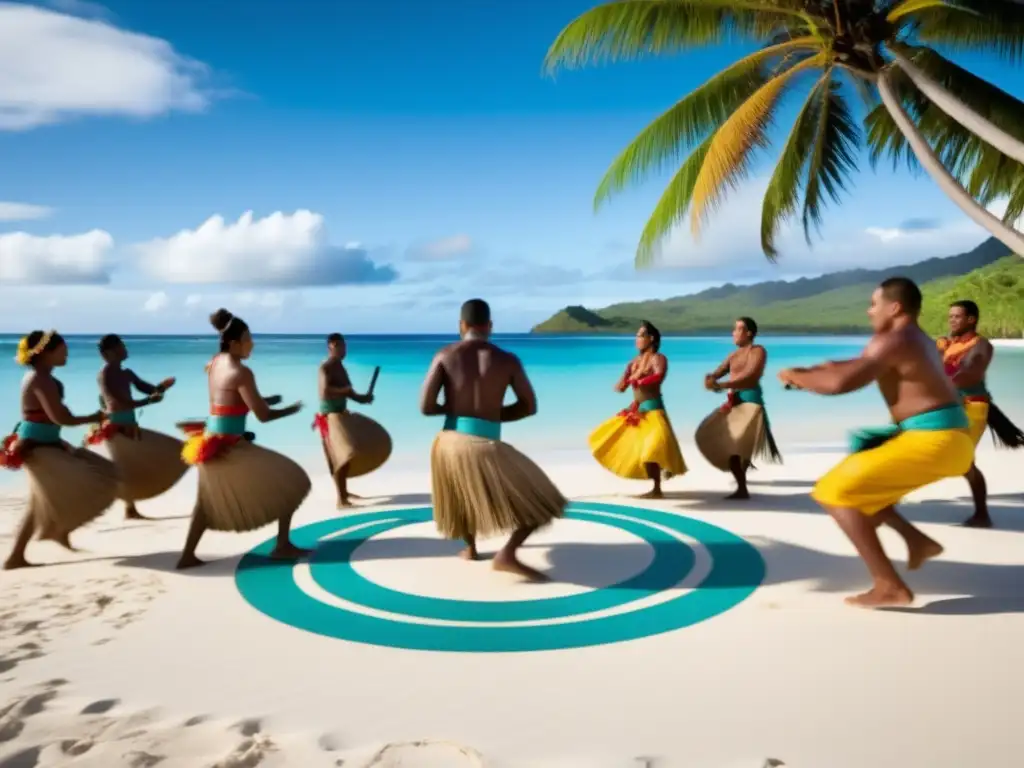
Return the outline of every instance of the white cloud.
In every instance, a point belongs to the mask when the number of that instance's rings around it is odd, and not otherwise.
[[[151,294],[146,300],[143,306],[144,311],[149,312],[159,312],[165,309],[170,304],[170,299],[167,293],[163,291],[159,291]]]
[[[0,129],[22,130],[66,120],[79,115],[125,115],[140,118],[153,117],[173,110],[198,111],[206,106],[210,96],[200,88],[199,81],[207,73],[204,65],[178,54],[167,41],[117,28],[105,22],[22,4],[0,3]]]
[[[475,250],[472,238],[465,234],[457,234],[452,236],[412,246],[408,249],[406,255],[409,260],[430,262],[455,260],[469,255]]]
[[[169,283],[194,284],[228,284],[258,287],[292,287],[325,285],[387,283],[394,281],[398,274],[389,266],[378,266],[363,248],[329,246],[322,216],[307,210],[299,210],[292,214],[276,212],[262,219],[255,219],[251,211],[245,213],[236,222],[228,223],[219,215],[213,216],[194,230],[183,230],[167,239],[157,239],[135,246],[141,255],[143,268],[150,274]]]
[[[0,282],[11,283],[55,285],[72,285],[109,283],[110,252],[115,242],[109,233],[97,229],[83,234],[66,236],[62,235],[36,236],[23,232],[17,232],[0,235]]]
[[[53,212],[51,208],[44,206],[23,203],[11,202],[0,202],[0,221],[13,221],[36,220],[49,217]]]

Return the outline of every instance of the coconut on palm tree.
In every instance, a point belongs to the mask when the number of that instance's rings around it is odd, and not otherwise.
[[[770,260],[778,255],[775,240],[783,222],[800,213],[806,237],[821,222],[826,199],[837,201],[855,167],[864,136],[848,103],[851,85],[868,101],[867,136],[873,163],[885,153],[925,171],[966,214],[1017,253],[1024,254],[1024,235],[1009,224],[1024,212],[1024,103],[955,64],[934,49],[988,51],[1014,62],[1024,57],[1024,4],[1011,0],[615,0],[587,11],[567,26],[553,44],[545,61],[549,71],[598,61],[677,52],[739,37],[761,43],[761,47],[712,77],[649,124],[614,161],[598,187],[596,204],[652,171],[677,162],[688,149],[644,229],[637,252],[637,266],[650,265],[662,238],[689,213],[694,235],[752,167],[754,151],[768,146],[768,131],[785,96],[800,85],[810,88],[781,152],[764,197],[761,226],[762,248]],[[1001,219],[986,209],[989,202],[1008,197],[1007,211]]]

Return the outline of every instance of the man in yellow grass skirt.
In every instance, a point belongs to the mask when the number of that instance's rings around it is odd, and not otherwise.
[[[653,324],[643,321],[636,335],[637,356],[628,364],[624,373],[615,386],[617,393],[632,387],[634,398],[632,405],[598,426],[589,437],[589,444],[595,459],[604,467],[618,476],[629,479],[651,479],[654,488],[640,497],[656,499],[663,497],[661,483],[663,473],[666,478],[684,474],[687,470],[678,442],[666,413],[662,397],[662,384],[667,376],[668,360],[660,351],[661,334]]]
[[[432,492],[435,523],[444,537],[464,540],[463,558],[477,560],[477,539],[500,533],[512,533],[492,562],[493,568],[540,582],[547,577],[517,560],[518,549],[535,530],[563,516],[567,501],[537,464],[502,440],[502,424],[533,416],[537,412],[536,396],[519,358],[488,341],[492,327],[489,305],[481,299],[471,299],[462,306],[460,324],[461,340],[443,348],[435,357],[425,380],[421,398],[421,411],[425,416],[444,415],[446,420],[431,449]],[[505,393],[510,386],[517,397],[515,404],[504,405]],[[443,391],[444,404],[437,402]]]
[[[948,319],[950,336],[938,339],[938,350],[942,353],[945,370],[963,399],[970,426],[971,437],[976,447],[987,427],[991,429],[996,446],[1014,449],[1024,447],[1024,433],[993,403],[986,385],[986,375],[994,355],[993,345],[976,331],[980,315],[977,303],[969,300],[954,302],[949,308]],[[984,476],[974,463],[966,475],[971,490],[975,508],[974,514],[964,522],[964,526],[984,528],[993,527],[987,506],[987,484]]]
[[[907,493],[946,478],[962,476],[971,468],[975,446],[969,433],[969,422],[957,391],[946,376],[932,339],[917,325],[922,301],[920,289],[908,278],[896,277],[884,280],[874,292],[868,312],[875,333],[858,359],[827,363],[808,369],[787,369],[778,375],[785,386],[831,396],[857,391],[876,381],[889,409],[892,423],[883,427],[860,430],[851,436],[850,455],[818,481],[811,496],[827,509],[856,548],[872,576],[873,586],[867,593],[847,598],[847,604],[867,608],[909,605],[915,597],[882,548],[876,528],[887,524],[902,536],[908,549],[908,568],[914,570],[944,549],[899,515],[895,507]]]
[[[346,354],[345,338],[339,333],[333,333],[327,337],[328,356],[319,366],[318,383],[320,409],[313,422],[313,428],[319,431],[327,464],[337,489],[337,508],[351,507],[350,498],[360,498],[348,491],[347,482],[349,478],[368,474],[382,466],[392,453],[392,442],[388,432],[379,424],[365,415],[349,411],[348,399],[361,404],[372,404],[373,394],[360,394],[355,391],[343,362]]]
[[[136,502],[154,498],[169,490],[183,477],[189,466],[181,460],[182,441],[156,431],[140,428],[136,418],[136,408],[160,402],[164,394],[176,381],[169,377],[156,386],[145,381],[123,365],[129,354],[122,339],[113,333],[101,338],[98,346],[105,363],[98,376],[100,399],[106,415],[103,423],[90,430],[85,442],[91,446],[105,445],[122,478],[122,497],[126,506],[126,519],[145,520],[136,508]],[[142,399],[132,400],[133,387],[147,396]]]
[[[773,436],[765,407],[761,383],[767,361],[767,352],[763,346],[755,343],[758,327],[751,317],[741,317],[735,321],[732,336],[736,348],[716,370],[705,377],[705,388],[717,392],[728,390],[727,402],[708,416],[696,430],[695,442],[707,461],[720,470],[731,472],[737,483],[737,490],[726,498],[743,500],[750,499],[746,476],[754,458],[775,463],[781,462],[781,456]],[[730,378],[723,384],[720,380],[727,374]]]

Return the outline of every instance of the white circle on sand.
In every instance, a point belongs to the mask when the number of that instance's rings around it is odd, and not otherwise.
[[[398,592],[439,599],[501,602],[549,598],[582,593],[612,585],[637,575],[651,564],[655,552],[649,543],[625,531],[608,525],[565,519],[535,533],[519,551],[523,563],[551,576],[551,582],[529,583],[509,573],[495,572],[491,567],[491,557],[505,542],[505,537],[478,542],[483,559],[472,563],[457,556],[463,544],[439,538],[433,522],[405,525],[367,540],[354,551],[351,560],[353,568],[366,579]]]

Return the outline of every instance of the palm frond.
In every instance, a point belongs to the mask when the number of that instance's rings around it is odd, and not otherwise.
[[[725,121],[729,115],[765,82],[763,66],[776,57],[814,49],[818,42],[816,38],[804,37],[761,49],[741,59],[716,75],[682,99],[649,124],[614,160],[601,181],[595,194],[595,208],[628,185],[642,180],[648,173],[661,171],[669,164],[675,165],[684,151],[702,140]]]
[[[771,262],[779,256],[775,244],[775,238],[782,223],[795,213],[802,185],[804,169],[807,165],[814,147],[815,131],[831,77],[831,71],[826,71],[811,91],[797,117],[769,183],[763,200],[761,226],[761,237],[762,249]]]
[[[1024,4],[1015,0],[949,0],[943,4],[919,9],[910,16],[917,38],[925,43],[939,45],[952,51],[979,51],[996,54],[1012,62],[1024,60]]]
[[[841,93],[840,84],[830,79],[817,117],[818,121],[813,152],[809,160],[802,217],[806,241],[810,244],[811,240],[810,225],[820,228],[826,195],[835,203],[839,202],[841,192],[845,191],[850,175],[857,167],[856,153],[861,139],[860,131]]]
[[[635,267],[642,268],[651,266],[656,258],[658,245],[663,239],[684,217],[692,199],[694,188],[714,136],[712,135],[706,138],[689,156],[670,181],[641,233],[635,260]]]
[[[910,14],[916,13],[928,8],[944,6],[949,5],[945,0],[901,0],[889,9],[885,19],[892,24]]]
[[[732,113],[713,135],[707,156],[695,183],[691,203],[691,227],[695,236],[699,234],[702,225],[723,200],[727,191],[748,174],[752,149],[767,146],[766,133],[780,98],[796,74],[825,63],[825,54],[821,53],[811,58],[806,59],[769,79]]]
[[[793,0],[644,0],[615,0],[588,10],[567,25],[552,44],[545,58],[544,67],[550,74],[560,67],[573,68],[585,65],[676,52],[689,48],[719,43],[731,38],[764,39],[783,21],[805,18],[806,14],[789,6]]]

